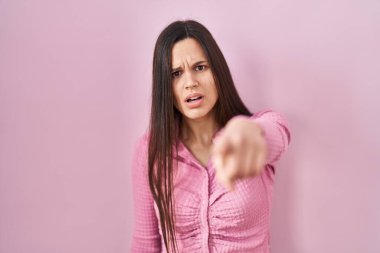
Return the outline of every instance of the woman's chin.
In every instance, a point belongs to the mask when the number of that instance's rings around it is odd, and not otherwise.
[[[204,110],[195,110],[190,112],[186,112],[182,115],[187,119],[196,121],[206,119],[209,117],[207,116],[211,116],[208,110],[206,113]]]

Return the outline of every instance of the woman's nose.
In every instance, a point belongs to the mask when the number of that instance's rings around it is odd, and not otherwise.
[[[192,83],[188,83],[185,87],[187,89],[191,89],[197,87],[199,85],[198,82],[194,81]]]
[[[186,89],[191,89],[196,87],[200,84],[192,77],[194,76],[190,73],[188,74],[187,75],[185,86]]]

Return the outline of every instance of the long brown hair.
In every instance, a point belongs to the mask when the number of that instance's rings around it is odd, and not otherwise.
[[[192,38],[197,40],[203,49],[209,63],[214,79],[218,94],[218,100],[215,106],[215,119],[219,126],[225,126],[228,120],[239,114],[252,116],[252,114],[247,108],[241,100],[236,89],[229,69],[225,59],[215,40],[207,28],[198,22],[193,20],[179,20],[168,25],[159,35],[155,47],[153,60],[152,93],[151,116],[150,116],[148,157],[149,179],[150,189],[159,211],[161,228],[164,241],[168,252],[177,252],[177,247],[175,238],[175,213],[173,207],[174,198],[173,191],[173,159],[177,154],[176,141],[178,130],[182,117],[181,113],[174,107],[174,99],[172,87],[172,49],[175,43],[186,38]]]

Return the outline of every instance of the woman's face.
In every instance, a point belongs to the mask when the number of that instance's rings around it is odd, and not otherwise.
[[[173,46],[172,53],[172,82],[175,101],[175,106],[182,114],[185,118],[193,120],[200,120],[212,116],[213,108],[218,99],[218,96],[214,80],[210,66],[200,44],[194,38],[186,38],[186,39],[179,41]]]

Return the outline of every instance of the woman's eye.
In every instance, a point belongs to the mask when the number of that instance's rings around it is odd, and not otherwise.
[[[206,67],[205,65],[199,65],[195,68],[198,68],[200,70],[204,70]],[[202,68],[200,69],[199,68],[200,66]]]
[[[179,76],[179,71],[176,71],[172,73],[172,77],[174,77],[174,78]]]
[[[206,69],[207,66],[205,65],[198,65],[197,67],[196,65],[196,70],[202,71]],[[180,71],[174,71],[176,72],[172,72],[172,77],[175,78],[179,77],[180,75]]]

